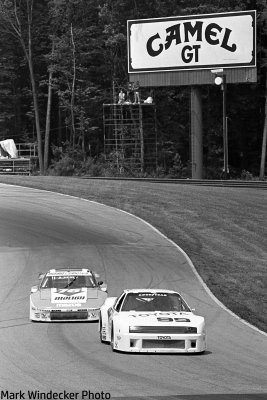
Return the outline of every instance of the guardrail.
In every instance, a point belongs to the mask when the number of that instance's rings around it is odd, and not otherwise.
[[[93,177],[85,175],[78,178],[85,179],[97,180],[122,181],[135,181],[151,183],[177,184],[190,185],[195,185],[219,187],[238,187],[263,189],[267,189],[267,181],[252,181],[230,180],[208,180],[202,179],[204,180],[192,179],[175,179],[153,178],[137,178],[115,177]]]

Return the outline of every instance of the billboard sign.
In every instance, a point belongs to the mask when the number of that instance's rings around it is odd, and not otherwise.
[[[256,11],[250,11],[239,12],[188,16],[152,19],[132,20],[127,21],[128,47],[128,72],[133,73],[162,71],[208,69],[221,67],[225,68],[256,67],[256,53],[255,49],[256,35]]]

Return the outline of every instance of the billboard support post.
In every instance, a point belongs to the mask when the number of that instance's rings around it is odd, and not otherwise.
[[[211,73],[215,75],[215,77],[214,81],[216,85],[220,85],[223,95],[223,156],[224,158],[223,173],[222,175],[224,179],[227,179],[229,174],[228,157],[228,130],[227,103],[227,82],[226,75],[223,69],[218,69],[214,70],[211,70]]]
[[[191,175],[192,179],[202,179],[203,177],[202,164],[203,166],[203,144],[202,146],[203,139],[202,116],[202,98],[200,88],[195,86],[191,86],[191,160],[192,170]]]
[[[226,77],[227,76],[223,75],[222,92],[223,90],[223,139],[224,157],[224,161],[223,176],[225,180],[226,178],[227,180],[229,171],[228,164],[228,141],[227,112],[226,107],[227,107],[226,103],[227,89]]]

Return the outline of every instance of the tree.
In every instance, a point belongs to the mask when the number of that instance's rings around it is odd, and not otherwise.
[[[69,133],[65,138],[65,142],[69,143],[74,151],[77,145],[81,145],[85,150],[89,145],[88,141],[94,136],[99,129],[99,124],[102,124],[102,114],[101,109],[107,80],[105,77],[107,69],[103,54],[103,42],[101,29],[98,23],[98,2],[92,0],[88,1],[84,0],[72,0],[66,1],[63,0],[59,1],[50,1],[50,8],[51,23],[53,27],[55,42],[55,46],[53,60],[54,80],[55,84],[54,87],[58,97],[60,108],[65,116],[65,131]]]
[[[51,65],[49,69],[48,84],[47,108],[46,113],[45,137],[44,146],[44,171],[46,174],[48,167],[49,150],[50,138],[50,128],[51,116],[52,96],[53,76],[53,66]],[[52,55],[51,55],[53,58],[54,48],[54,37],[52,37]]]
[[[3,44],[0,48],[0,127],[1,137],[5,138],[9,130],[15,122],[16,113],[15,109],[16,105],[16,102],[14,102],[14,95],[18,95],[16,85],[15,83],[16,79],[16,70],[17,60],[16,56],[6,43],[10,43],[7,36],[3,31],[2,36],[5,40],[3,40]]]

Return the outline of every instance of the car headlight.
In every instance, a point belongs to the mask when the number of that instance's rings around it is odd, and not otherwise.
[[[143,332],[143,331],[142,327],[138,326],[129,326],[129,333],[139,333]]]
[[[197,327],[187,327],[187,333],[197,333]]]

